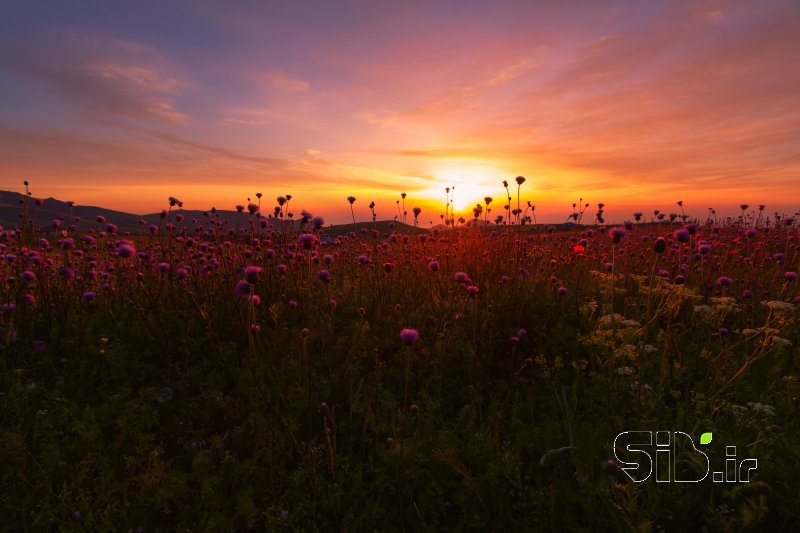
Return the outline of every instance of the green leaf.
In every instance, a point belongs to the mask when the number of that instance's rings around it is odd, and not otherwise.
[[[712,440],[712,433],[710,432],[706,432],[701,435],[700,440],[700,444],[702,445],[709,444]]]

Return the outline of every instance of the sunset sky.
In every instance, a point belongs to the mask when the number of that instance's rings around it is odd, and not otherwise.
[[[456,186],[456,208],[466,210],[487,195],[497,199],[493,215],[501,213],[502,181],[525,175],[522,196],[536,205],[539,221],[563,221],[580,196],[593,205],[605,201],[610,220],[625,220],[633,210],[673,212],[681,199],[689,212],[704,217],[709,206],[732,213],[739,203],[766,204],[768,212],[800,209],[800,3],[796,0],[753,1],[397,2],[366,1],[270,2],[242,1],[41,2],[5,0],[0,29],[0,189],[20,190],[23,179],[31,180],[33,194],[141,213],[160,211],[171,194],[193,209],[230,208],[260,191],[271,203],[277,195],[292,194],[297,211],[303,207],[333,223],[350,218],[346,196],[357,196],[356,215],[366,220],[373,199],[380,219],[393,219],[400,192],[408,193],[407,208],[422,206],[424,220],[438,222],[447,186]]]

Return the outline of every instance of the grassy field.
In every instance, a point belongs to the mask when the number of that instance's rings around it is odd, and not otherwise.
[[[556,231],[543,226],[474,226],[427,232],[357,223],[350,234],[322,241],[311,225],[306,233],[273,232],[256,224],[232,232],[210,215],[201,229],[171,212],[153,235],[116,235],[111,220],[91,222],[92,230],[22,228],[3,232],[0,250],[0,462],[3,466],[0,511],[3,530],[212,531],[273,530],[626,530],[786,528],[800,523],[800,434],[798,430],[799,312],[797,225],[793,221],[751,217],[701,224],[657,222],[618,228],[583,226]],[[726,445],[759,462],[748,483],[683,483],[631,482],[613,449],[615,436],[626,430],[686,432],[717,470],[723,467]],[[684,470],[702,475],[706,464],[674,457]],[[714,433],[710,445],[696,443],[704,432]]]

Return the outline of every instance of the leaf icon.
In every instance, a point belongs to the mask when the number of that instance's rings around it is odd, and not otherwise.
[[[701,435],[700,439],[700,443],[701,445],[708,444],[712,441],[712,433],[710,432],[706,432]]]

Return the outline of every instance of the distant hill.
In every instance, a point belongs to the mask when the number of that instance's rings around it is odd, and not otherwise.
[[[54,220],[61,220],[61,228],[66,228],[71,224],[76,224],[79,230],[85,231],[91,228],[99,228],[96,217],[101,216],[108,222],[117,225],[119,233],[143,234],[148,232],[148,225],[157,225],[162,222],[161,213],[138,215],[95,206],[70,205],[65,201],[52,198],[43,199],[40,206],[35,205],[36,198],[30,198],[14,191],[0,191],[0,225],[5,229],[19,227],[23,205],[28,202],[29,216],[34,218],[38,227],[43,229],[52,228]],[[396,221],[378,221],[374,223],[365,221],[354,224],[333,225],[323,226],[320,233],[331,238],[364,229],[371,231],[376,229],[382,234],[398,231],[410,233],[427,233],[426,229],[413,227]],[[173,209],[173,222],[176,214],[183,215],[183,221],[177,226],[185,226],[190,229],[199,224],[207,225],[210,218],[210,211]],[[230,228],[248,227],[251,217],[247,211],[241,213],[231,210],[217,210],[215,215]],[[291,221],[268,217],[266,219],[274,231],[298,231],[302,229],[299,220]],[[80,217],[79,223],[74,221],[75,217]],[[257,223],[261,223],[262,217]]]

